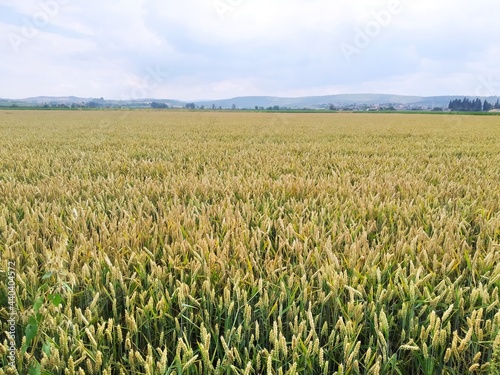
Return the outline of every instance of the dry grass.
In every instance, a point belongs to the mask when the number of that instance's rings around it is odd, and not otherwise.
[[[489,366],[500,325],[500,117],[355,114],[282,114],[94,111],[90,112],[0,112],[0,241],[3,271],[9,259],[17,259],[18,347],[29,321],[35,319],[38,330],[18,358],[19,369],[36,368],[48,374],[332,374],[390,373],[413,374],[441,374],[486,373],[500,364]],[[0,374],[6,373],[7,341],[2,333],[0,346]],[[0,315],[6,315],[6,276],[0,279]],[[9,328],[2,318],[2,332]]]

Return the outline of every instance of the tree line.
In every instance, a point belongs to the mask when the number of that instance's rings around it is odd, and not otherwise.
[[[488,102],[486,99],[482,103],[481,99],[477,98],[474,100],[467,98],[462,99],[457,99],[450,101],[448,108],[453,111],[476,111],[474,112],[488,111],[492,109],[500,109],[500,100],[497,99],[496,103],[494,105]]]

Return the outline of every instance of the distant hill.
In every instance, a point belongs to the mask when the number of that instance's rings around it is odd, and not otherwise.
[[[292,98],[264,96],[257,96],[239,97],[228,99],[208,101],[204,101],[194,102],[198,106],[210,107],[213,105],[224,108],[231,108],[233,104],[238,108],[253,108],[256,106],[265,108],[276,106],[292,108],[318,108],[327,106],[331,104],[338,106],[351,105],[370,105],[396,103],[401,104],[407,104],[419,102],[424,98],[413,96],[404,96],[381,94],[343,94],[341,95],[315,96]]]
[[[0,106],[10,106],[14,104],[20,106],[33,106],[54,105],[65,105],[70,106],[74,104],[80,105],[92,102],[98,103],[104,107],[108,106],[113,107],[150,107],[150,104],[154,101],[167,104],[170,107],[185,107],[186,102],[173,99],[157,99],[149,98],[139,99],[121,100],[98,98],[87,98],[71,96],[64,97],[40,96],[38,97],[33,97],[21,99],[0,99]]]
[[[237,108],[247,108],[262,107],[266,108],[275,106],[284,107],[295,109],[308,108],[325,108],[332,104],[337,107],[352,106],[366,106],[389,105],[431,109],[436,107],[447,108],[450,101],[457,99],[462,99],[469,96],[434,96],[428,97],[395,95],[385,94],[341,94],[339,95],[317,96],[291,98],[264,96],[257,96],[237,97],[229,99],[207,101],[207,100],[195,102],[196,106],[214,107],[230,108],[234,105]],[[494,104],[500,97],[479,97],[483,102],[486,98],[487,101]]]
[[[55,103],[68,104],[79,103],[83,103],[88,102],[92,100],[92,98],[80,98],[72,96],[63,97],[38,96],[40,97],[33,97],[20,100],[20,101],[32,104],[40,104],[51,103],[51,102]]]
[[[208,100],[192,101],[196,107],[215,108],[220,108],[228,109],[234,107],[240,109],[268,108],[277,106],[281,108],[300,109],[315,109],[328,108],[331,104],[338,108],[346,107],[353,108],[384,106],[394,106],[399,109],[409,109],[414,108],[431,109],[436,107],[447,108],[450,101],[466,97],[473,98],[477,97],[459,95],[451,96],[432,96],[428,97],[381,94],[340,94],[335,95],[297,97],[247,96],[216,100]],[[101,107],[128,107],[145,108],[150,107],[152,102],[162,103],[171,107],[180,108],[185,107],[188,102],[174,99],[159,99],[149,98],[130,100],[121,100],[97,98],[84,98],[72,96],[62,97],[41,96],[22,99],[0,99],[0,106],[10,106],[14,105],[21,106],[64,105],[70,106],[74,104],[79,105],[92,102],[98,103]],[[500,97],[479,97],[483,102],[486,98],[493,105]]]

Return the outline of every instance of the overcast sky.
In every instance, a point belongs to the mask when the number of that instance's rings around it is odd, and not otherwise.
[[[170,98],[186,100],[216,99],[250,95],[299,96],[351,93],[382,93],[420,95],[500,95],[500,2],[496,0],[198,0],[173,1],[168,0],[0,0],[0,98],[23,98],[33,96],[59,96],[104,97],[110,99]]]

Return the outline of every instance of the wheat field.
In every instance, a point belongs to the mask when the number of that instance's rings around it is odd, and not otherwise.
[[[408,114],[284,114],[237,112],[129,111],[0,111],[0,317],[0,374],[17,373],[9,364],[7,267],[15,263],[16,343],[16,369],[22,374],[217,374],[500,374],[500,117]]]

